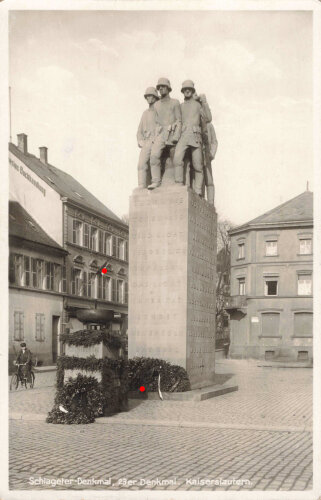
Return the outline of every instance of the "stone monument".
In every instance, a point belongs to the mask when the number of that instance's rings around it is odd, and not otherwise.
[[[163,183],[153,189],[135,189],[130,199],[129,224],[129,307],[128,354],[130,358],[137,356],[160,358],[183,367],[188,371],[192,389],[212,385],[215,368],[216,238],[217,220],[215,208],[190,187],[182,184],[182,154],[178,163],[180,171],[179,182]],[[197,157],[197,171],[199,171],[199,154],[193,155],[194,148],[199,148],[199,144],[191,143],[193,167],[193,156]],[[201,141],[197,127],[197,140]],[[200,191],[199,181],[196,190]],[[173,141],[169,146],[173,149]]]

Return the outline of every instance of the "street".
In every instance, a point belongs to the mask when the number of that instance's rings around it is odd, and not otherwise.
[[[258,367],[256,362],[221,360],[217,365],[217,372],[235,374],[240,391],[199,402],[187,401],[130,401],[130,411],[113,416],[97,419],[94,424],[76,426],[45,424],[44,419],[51,407],[55,391],[53,387],[39,387],[32,390],[11,392],[10,399],[10,489],[103,489],[116,490],[125,489],[196,490],[304,490],[312,488],[312,369]]]

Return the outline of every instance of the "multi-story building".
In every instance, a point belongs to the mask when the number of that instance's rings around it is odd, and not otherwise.
[[[63,291],[64,295],[64,317],[62,327],[74,332],[84,326],[77,318],[77,312],[81,309],[108,309],[114,311],[115,319],[113,323],[113,329],[126,328],[128,307],[128,226],[70,175],[48,163],[48,151],[46,147],[39,147],[39,158],[29,153],[26,134],[18,134],[18,146],[9,143],[9,155],[10,173],[9,180],[11,200],[18,201],[52,239],[68,251],[63,279],[66,287]],[[107,269],[107,274],[103,276],[98,271],[104,264]]]
[[[245,224],[229,231],[231,242],[231,296],[228,300],[226,308],[230,315],[230,356],[237,358],[285,358],[296,360],[311,359],[313,355],[312,347],[313,343],[313,227],[313,194],[307,191]]]
[[[63,315],[63,292],[66,287],[65,272],[64,273],[66,258],[68,252],[47,235],[35,220],[16,202],[10,200],[9,205],[9,358],[10,368],[12,368],[12,362],[20,348],[19,345],[21,341],[25,341],[38,361],[48,365],[55,362],[57,357],[58,335]]]

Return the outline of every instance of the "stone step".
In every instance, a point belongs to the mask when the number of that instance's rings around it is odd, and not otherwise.
[[[196,389],[184,392],[162,392],[163,400],[182,401],[202,401],[211,398],[226,394],[227,393],[237,391],[238,387],[233,380],[229,380],[226,384],[210,386],[202,389]],[[142,393],[134,391],[130,391],[128,395],[129,399],[140,399],[159,400],[160,398],[158,392],[148,392]]]

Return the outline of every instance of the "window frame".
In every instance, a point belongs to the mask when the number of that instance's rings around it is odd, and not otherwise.
[[[241,296],[245,296],[246,294],[246,277],[239,277],[238,279],[237,277],[238,283],[238,295]],[[242,289],[241,285],[243,285],[243,290]],[[242,294],[241,291],[242,291],[244,292]]]
[[[77,219],[72,219],[72,243],[79,246],[82,246],[83,240],[83,222]],[[78,228],[74,226],[78,224]]]
[[[274,276],[268,277],[270,276],[264,276],[264,296],[269,297],[274,297],[279,296],[279,276]],[[269,294],[268,291],[268,283],[272,283],[270,282],[276,282],[276,293],[274,294]]]
[[[278,240],[276,239],[266,239],[265,242],[265,256],[268,257],[273,257],[278,256]],[[275,245],[275,247],[270,247],[271,248],[275,248],[275,253],[270,253],[268,252],[269,246],[270,243],[274,243]]]
[[[312,271],[305,271],[307,272],[301,271],[300,273],[300,270],[297,274],[297,295],[300,296],[312,297],[313,293],[313,275]],[[309,278],[310,284],[310,293],[299,293],[299,287],[300,277],[302,281],[302,277],[306,282],[307,278]]]

